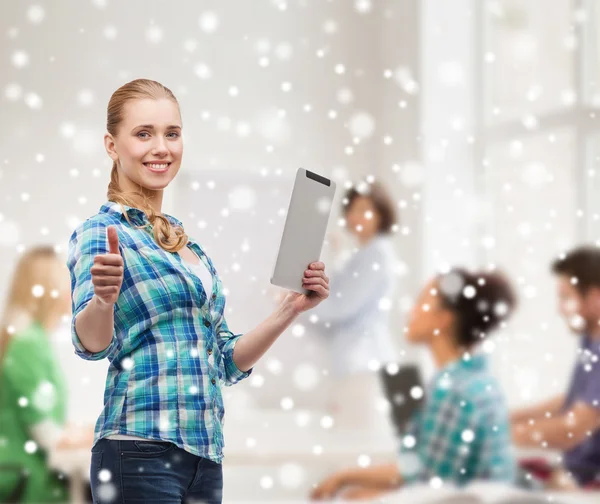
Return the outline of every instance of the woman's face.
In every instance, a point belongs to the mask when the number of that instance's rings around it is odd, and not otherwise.
[[[440,297],[437,278],[430,281],[421,291],[411,311],[409,318],[407,337],[408,341],[414,344],[422,343],[427,344],[435,337],[443,333],[447,333],[452,326],[454,317],[451,311],[444,307]]]
[[[381,218],[376,208],[371,199],[365,196],[357,196],[352,202],[345,215],[348,229],[358,237],[365,236],[369,237],[374,235],[378,232]]]
[[[136,191],[140,185],[150,190],[160,190],[165,188],[179,171],[183,152],[182,129],[179,107],[175,102],[169,99],[136,99],[126,103],[124,107],[123,121],[119,124],[116,138],[107,133],[105,137],[105,146],[111,158],[118,163],[120,185],[124,191]]]

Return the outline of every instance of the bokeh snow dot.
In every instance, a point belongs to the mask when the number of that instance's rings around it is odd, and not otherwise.
[[[156,43],[162,42],[161,41],[163,37],[163,32],[161,28],[157,26],[151,26],[147,28],[146,33],[146,40],[151,43],[158,44]]]
[[[372,9],[372,1],[370,0],[355,0],[355,8],[358,13],[363,14],[369,13]]]
[[[280,404],[282,408],[282,409],[287,411],[293,409],[294,405],[293,399],[288,397],[286,397],[281,400]]]
[[[318,384],[319,380],[319,373],[317,369],[314,365],[310,364],[299,364],[295,369],[293,375],[293,381],[296,387],[301,390],[309,390],[314,388]]]
[[[476,288],[470,285],[466,285],[463,290],[463,294],[467,299],[471,299],[475,297],[476,293]]]
[[[30,22],[34,24],[38,24],[42,22],[45,16],[45,11],[41,6],[37,5],[33,5],[28,8],[27,13],[27,17]]]
[[[421,185],[423,181],[424,177],[424,172],[421,164],[415,161],[407,161],[403,166],[399,176],[401,183],[406,187],[415,187]]]
[[[290,489],[298,488],[304,481],[305,477],[305,472],[303,468],[299,464],[291,463],[286,463],[279,468],[278,475],[279,481],[282,487]]]
[[[204,33],[210,34],[215,32],[218,28],[220,23],[219,24],[219,19],[216,13],[209,11],[202,14],[199,20],[199,25],[201,29]]]
[[[442,292],[447,296],[451,297],[455,297],[460,292],[463,287],[464,283],[462,276],[457,273],[452,272],[445,275],[443,275],[439,282],[439,287]]]
[[[15,101],[19,100],[22,96],[23,92],[22,87],[18,84],[14,83],[10,83],[5,86],[4,91],[4,96],[10,101]]]
[[[437,489],[441,488],[443,486],[443,482],[442,479],[436,476],[436,477],[431,478],[429,483],[432,488]]]
[[[243,211],[253,209],[256,203],[256,194],[253,188],[246,186],[237,186],[232,189],[228,195],[229,207],[234,210],[238,210]]]
[[[94,95],[92,90],[88,89],[83,89],[78,93],[77,98],[79,105],[84,106],[89,106],[93,104],[94,100]]]
[[[322,428],[327,429],[331,428],[333,426],[334,422],[333,418],[329,416],[325,416],[321,418],[320,424]]]
[[[260,486],[264,489],[269,489],[273,487],[273,478],[269,476],[263,476],[260,480]]]
[[[133,359],[129,358],[130,357],[126,357],[121,360],[121,366],[126,370],[130,370],[132,369],[134,364]]]
[[[37,93],[33,92],[29,92],[25,94],[24,99],[26,105],[35,110],[40,109],[43,105],[43,101],[42,99]]]
[[[418,386],[415,386],[410,389],[410,394],[412,398],[417,400],[422,398],[424,393],[422,388]]]
[[[494,312],[496,316],[501,317],[505,316],[508,313],[509,309],[508,304],[505,302],[500,301],[495,304],[494,308]]]
[[[55,406],[58,398],[55,386],[50,381],[42,381],[35,390],[32,395],[32,405],[38,410],[44,412],[50,412]]]
[[[370,137],[373,133],[375,129],[375,121],[373,117],[369,114],[365,112],[358,112],[351,117],[349,124],[349,129],[352,136],[360,139],[364,139]]]
[[[43,296],[45,291],[44,287],[41,285],[37,284],[32,287],[32,294],[35,298],[39,298]]]
[[[347,88],[342,88],[337,92],[336,96],[339,103],[343,104],[347,104],[353,101],[353,94],[351,90]]]
[[[207,80],[211,78],[212,76],[212,71],[210,67],[206,64],[201,62],[195,66],[194,71],[197,77],[198,77],[203,80]]]
[[[28,65],[29,63],[29,55],[26,51],[20,50],[16,51],[12,54],[11,60],[14,66],[18,68],[22,68]]]
[[[305,329],[304,325],[300,324],[295,324],[292,328],[292,334],[296,337],[302,337],[305,333]]]
[[[110,481],[112,476],[110,471],[107,469],[103,469],[99,471],[98,475],[98,479],[103,483],[105,483]]]
[[[113,502],[117,495],[117,491],[116,486],[112,483],[101,483],[98,488],[98,497],[101,502]]]
[[[326,197],[324,197],[317,200],[317,211],[322,214],[325,214],[329,213],[332,203],[331,199]]]
[[[37,445],[35,442],[35,441],[30,440],[26,442],[24,446],[26,453],[31,454],[36,452],[37,450]]]
[[[475,436],[473,431],[469,429],[467,429],[462,432],[461,436],[462,440],[466,443],[470,443],[474,440]]]
[[[5,246],[13,246],[19,241],[20,237],[20,228],[15,222],[5,219],[0,222],[0,245]]]
[[[103,33],[104,37],[108,40],[114,40],[117,36],[118,31],[116,27],[113,25],[108,25],[104,28]]]

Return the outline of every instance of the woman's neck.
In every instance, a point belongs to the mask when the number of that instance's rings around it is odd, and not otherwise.
[[[440,369],[457,360],[464,354],[465,349],[456,345],[455,340],[450,334],[445,333],[441,333],[434,337],[429,346],[429,348],[433,356],[435,362],[438,369]]]
[[[372,241],[376,236],[377,238],[377,233],[373,233],[375,234],[367,235],[359,234],[357,238],[361,247],[366,245]]]
[[[162,206],[164,189],[155,190],[146,188],[138,184],[128,181],[123,183],[122,186],[124,192],[130,193],[134,192],[141,193],[147,198],[150,205],[158,216],[162,214]],[[138,196],[134,198],[134,206],[137,208],[142,208],[141,201],[138,201]]]

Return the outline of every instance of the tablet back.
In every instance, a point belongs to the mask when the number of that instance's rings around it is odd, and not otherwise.
[[[305,294],[311,293],[302,287],[302,279],[305,271],[311,263],[319,260],[331,211],[336,185],[333,181],[300,167],[297,172],[284,227],[280,246],[271,280],[272,284]]]

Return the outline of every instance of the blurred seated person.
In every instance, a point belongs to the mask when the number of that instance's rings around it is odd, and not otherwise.
[[[546,477],[549,487],[570,489],[574,486],[600,488],[600,248],[583,246],[575,249],[561,257],[552,264],[552,271],[556,275],[559,311],[569,327],[579,337],[579,351],[574,365],[568,390],[563,394],[531,407],[514,412],[511,417],[514,441],[518,446],[554,449],[563,452],[563,467],[550,469]]]
[[[14,493],[23,472],[28,472],[19,502],[64,502],[68,500],[68,478],[47,466],[48,451],[55,449],[92,448],[93,430],[81,431],[77,438],[73,428],[66,424],[67,390],[62,372],[51,345],[50,336],[57,327],[63,315],[71,312],[70,283],[69,271],[51,246],[38,246],[27,251],[19,258],[7,296],[0,329],[0,502],[6,502]]]
[[[476,479],[513,484],[516,476],[516,465],[511,446],[509,416],[504,397],[497,382],[488,371],[485,356],[476,349],[511,313],[516,303],[514,292],[505,278],[498,272],[483,272],[471,273],[463,269],[454,269],[429,281],[420,294],[410,316],[407,338],[411,343],[425,345],[436,363],[437,372],[427,388],[425,400],[420,410],[415,413],[400,443],[400,454],[397,462],[363,469],[344,470],[331,475],[319,484],[310,495],[312,499],[319,500],[340,497],[347,500],[370,499],[412,483],[437,481],[463,486]]]

